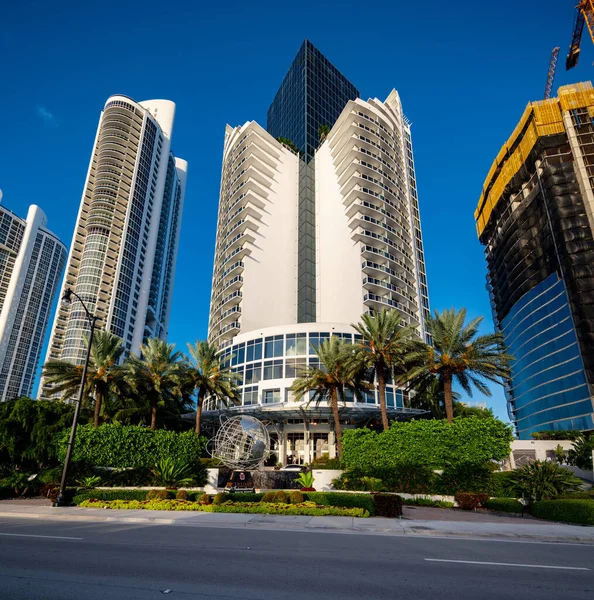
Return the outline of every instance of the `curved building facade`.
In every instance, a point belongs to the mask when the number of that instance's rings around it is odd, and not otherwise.
[[[541,430],[594,430],[593,386],[594,382],[594,357],[590,350],[594,341],[594,179],[594,90],[590,84],[560,87],[559,97],[529,104],[513,134],[496,159],[487,178],[475,216],[480,239],[484,246],[488,265],[488,285],[496,326],[502,331],[510,353],[514,356],[511,380],[507,390],[508,408],[521,439]]]

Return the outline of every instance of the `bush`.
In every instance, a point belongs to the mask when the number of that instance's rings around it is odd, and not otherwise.
[[[577,492],[560,495],[554,499],[577,499],[590,500],[594,500],[594,488],[593,490],[587,491]]]
[[[385,485],[381,479],[374,477],[363,476],[361,480],[365,487],[366,491],[375,492],[383,492],[388,491]]]
[[[448,464],[439,478],[436,482],[436,489],[439,494],[452,495],[462,491],[466,492],[485,493],[489,491],[492,475],[491,470],[487,464],[478,464],[466,462],[459,462],[461,463]]]
[[[487,494],[475,493],[457,492],[454,497],[460,508],[464,510],[474,510],[479,507],[483,505],[486,500],[490,497]]]
[[[222,504],[227,500],[226,495],[227,494],[222,493],[218,493],[213,497],[212,504],[217,506]]]
[[[510,492],[510,480],[514,478],[515,476],[513,471],[498,471],[493,473],[492,474],[488,492],[492,496],[499,498],[513,498],[514,496],[512,492]]]
[[[305,499],[303,493],[299,491],[295,490],[289,493],[289,503],[294,504],[296,504],[303,503]]]
[[[191,465],[183,459],[170,456],[160,459],[154,466],[151,471],[155,477],[155,484],[162,485],[169,487],[175,487],[192,484],[194,480],[192,473],[193,470]]]
[[[286,493],[282,490],[277,490],[279,491],[274,492],[274,498],[273,502],[280,503],[288,503],[288,498]]]
[[[437,476],[429,466],[423,464],[401,462],[395,464],[391,469],[385,468],[381,469],[372,475],[381,479],[385,485],[390,491],[406,493],[432,493],[435,489]]]
[[[404,505],[411,506],[421,506],[443,508],[453,508],[455,503],[447,501],[435,500],[428,498],[418,497],[416,498],[403,498],[402,501]]]
[[[184,490],[178,490],[175,497],[177,501],[178,500],[187,500],[189,499],[189,495],[188,491]]]
[[[373,515],[375,514],[375,506],[371,494],[346,494],[334,492],[308,492],[303,495],[307,501],[313,501],[318,505],[331,506],[345,508],[361,508]]]
[[[271,503],[275,501],[275,492],[268,491],[270,492],[266,492],[260,500],[262,502],[267,503]]]
[[[374,504],[374,515],[380,517],[395,518],[402,515],[402,506],[403,502],[401,497],[395,494],[378,493],[378,494],[371,494]]]
[[[584,434],[578,430],[563,430],[555,431],[547,430],[532,433],[531,437],[536,440],[576,440]]]
[[[530,508],[530,513],[534,516],[538,518],[556,521],[588,525],[594,525],[594,503],[590,500],[571,499],[569,500],[545,500],[535,502]]]
[[[343,463],[347,469],[357,471],[365,475],[380,477],[386,482],[383,471],[392,469],[403,463],[423,465],[431,469],[441,469],[459,457],[464,457],[467,462],[474,464],[482,464],[492,460],[499,461],[509,456],[512,437],[512,428],[498,419],[488,418],[482,419],[458,417],[451,423],[441,420],[416,420],[408,422],[393,422],[388,430],[378,433],[365,428],[345,431],[343,435]]]
[[[508,481],[509,491],[517,497],[521,497],[530,503],[537,501],[550,499],[556,496],[580,490],[581,480],[577,478],[568,470],[552,462],[535,461],[513,471]]]
[[[148,493],[143,490],[95,490],[86,490],[77,492],[73,499],[74,504],[79,505],[86,500],[93,499],[106,501],[119,500],[146,500],[149,494],[157,490],[150,490]]]
[[[171,457],[191,465],[198,486],[205,483],[205,469],[200,459],[204,452],[206,439],[198,436],[191,430],[181,433],[165,430],[152,430],[137,426],[125,426],[118,424],[104,424],[97,428],[90,425],[79,426],[74,447],[73,462],[86,462],[94,465],[121,468],[149,468],[162,459]],[[69,432],[65,430],[57,436],[58,457],[63,462],[65,455]]]
[[[311,464],[311,468],[314,469],[341,470],[341,461],[339,458],[335,458],[331,459],[325,456],[313,460]]]
[[[524,507],[521,502],[515,499],[509,498],[492,498],[484,501],[484,507],[490,510],[503,512],[514,513],[523,513]]]
[[[591,471],[593,469],[592,454],[594,450],[594,435],[590,435],[589,439],[581,436],[575,441],[572,449],[567,454],[567,459],[569,464],[582,469]]]
[[[213,502],[211,502],[211,497],[207,493],[203,493],[197,497],[197,503],[200,505],[209,505]]]

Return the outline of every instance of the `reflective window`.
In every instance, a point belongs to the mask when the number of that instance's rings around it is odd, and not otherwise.
[[[258,404],[258,386],[246,386],[244,389],[243,404],[247,406],[247,405],[251,405]]]
[[[232,347],[231,356],[231,365],[243,364],[245,361],[245,344],[241,344]]]
[[[268,358],[283,357],[283,335],[278,335],[276,336],[265,337],[264,352],[264,358]]]
[[[246,365],[245,374],[245,384],[258,383],[261,379],[261,363],[254,363]]]
[[[266,380],[273,379],[281,379],[283,376],[283,362],[281,358],[280,360],[276,360],[264,361],[264,374],[263,378]]]
[[[281,402],[281,393],[279,388],[274,390],[265,390],[263,393],[263,404],[275,404]]]
[[[246,359],[248,362],[262,359],[262,339],[260,338],[255,340],[251,340],[247,342]]]
[[[307,355],[307,333],[299,333],[297,334],[288,334],[286,337],[286,345],[285,356],[300,356]]]
[[[286,358],[285,374],[285,378],[292,378],[299,377],[302,373],[306,367],[306,358]]]

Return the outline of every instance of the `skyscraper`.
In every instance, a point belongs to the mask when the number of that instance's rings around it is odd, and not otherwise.
[[[362,313],[387,308],[399,311],[403,322],[414,326],[423,337],[429,308],[410,128],[395,90],[385,100],[348,98],[336,116],[329,115],[330,132],[311,148],[308,165],[316,175],[310,189],[313,244],[306,244],[306,259],[316,266],[311,278],[314,321],[304,320],[301,305],[303,236],[302,223],[302,177],[305,152],[286,140],[275,140],[278,129],[272,135],[255,122],[226,128],[208,338],[219,347],[240,379],[242,407],[231,408],[229,413],[245,411],[277,423],[271,432],[280,462],[290,456],[301,462],[335,451],[329,408],[308,406],[307,401],[294,399],[290,387],[301,367],[320,364],[313,348],[333,334],[353,343],[358,337],[350,324],[358,322]],[[341,412],[350,427],[379,415],[378,397],[370,391],[361,402],[350,396]],[[405,392],[390,382],[387,387],[387,404],[392,419],[416,413],[405,407]],[[204,415],[215,422],[219,414],[214,403],[208,403]],[[291,102],[284,91],[283,101],[289,110],[302,110],[300,101]],[[327,72],[338,73],[328,62],[322,56]],[[283,84],[292,78],[296,60]],[[278,110],[279,93],[272,105]],[[282,117],[290,124],[291,113]],[[325,105],[323,94],[318,103]]]
[[[282,138],[293,143],[300,152],[299,175],[298,226],[298,256],[297,305],[299,322],[316,322],[315,280],[316,276],[315,249],[315,165],[312,160],[320,140],[320,127],[332,128],[348,101],[359,97],[359,91],[309,41],[305,39],[267,112],[267,130],[275,138]]]
[[[66,247],[46,228],[47,218],[40,208],[34,205],[29,208],[26,220],[21,219],[0,205],[0,401],[31,395],[33,382],[52,304],[66,260]]]
[[[147,337],[166,338],[170,311],[172,289],[186,179],[187,163],[173,155],[170,149],[175,110],[175,104],[164,99],[137,102],[125,96],[117,95],[108,99],[101,115],[75,229],[62,290],[72,288],[99,319],[99,326],[121,337],[127,352],[136,352]],[[59,306],[54,322],[47,359],[60,359],[81,364],[85,356],[87,324],[81,304],[75,302],[69,306]]]
[[[503,333],[509,352],[513,357],[511,383],[507,390],[508,409],[521,439],[529,439],[532,433],[544,430],[594,430],[593,386],[594,382],[594,242],[594,90],[589,82],[559,88],[557,98],[529,103],[514,131],[497,156],[487,176],[475,215],[480,242],[484,245],[488,268],[488,284],[496,327]]]

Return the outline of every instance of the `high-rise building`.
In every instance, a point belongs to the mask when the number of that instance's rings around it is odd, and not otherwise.
[[[187,163],[173,155],[170,149],[175,110],[175,104],[164,99],[137,102],[126,96],[117,95],[109,98],[101,114],[68,260],[63,289],[71,288],[84,300],[90,311],[99,318],[98,326],[121,337],[127,352],[136,352],[148,337],[166,338],[171,304],[172,289],[186,179]],[[75,302],[68,306],[59,305],[55,318],[47,358],[82,363],[85,355],[88,326],[80,303]]]
[[[34,205],[29,208],[26,221],[0,205],[0,401],[31,395],[33,382],[53,301],[66,260],[66,248],[59,239],[46,228],[47,218],[40,208]]]
[[[230,408],[230,413],[245,411],[278,424],[271,430],[279,460],[307,461],[323,453],[334,454],[334,443],[328,407],[308,407],[306,400],[295,401],[289,388],[302,366],[318,364],[313,348],[333,334],[352,342],[358,338],[350,324],[359,322],[362,313],[389,308],[400,311],[403,323],[412,324],[423,337],[429,308],[410,128],[395,90],[384,101],[342,97],[344,101],[338,115],[328,114],[330,131],[310,148],[309,164],[315,174],[311,199],[313,244],[307,244],[307,259],[314,264],[312,302],[315,321],[304,321],[300,306],[302,275],[302,187],[303,151],[280,135],[281,141],[270,132],[254,122],[226,129],[208,338],[220,347],[241,381],[241,407]],[[378,398],[370,391],[361,403],[350,396],[342,412],[348,427],[379,415]],[[282,118],[291,123],[290,110],[302,110],[302,103],[287,96],[292,93],[301,97],[304,90],[287,84],[300,61],[296,59],[273,105],[278,110],[280,96],[287,109]],[[387,389],[387,402],[391,416],[396,419],[415,412],[405,409],[405,393],[390,382]],[[317,62],[333,75],[339,74],[316,49]],[[211,402],[206,407],[205,418],[217,419],[219,413]],[[328,85],[316,102],[325,106],[325,95],[337,86]]]
[[[316,300],[315,296],[316,264],[315,260],[316,240],[315,182],[316,176],[315,165],[312,160],[320,140],[320,128],[330,129],[339,117],[348,101],[359,97],[359,91],[309,41],[305,39],[267,112],[267,130],[275,138],[281,138],[293,144],[299,151],[298,226],[298,256],[297,305],[299,322],[316,322]]]
[[[475,215],[480,242],[484,245],[488,268],[488,284],[496,327],[503,333],[509,352],[513,357],[511,380],[507,390],[508,410],[521,439],[529,439],[532,433],[544,430],[594,430],[593,386],[594,382],[594,240],[594,90],[589,82],[559,88],[557,98],[529,103],[514,131],[497,156],[487,176]]]

